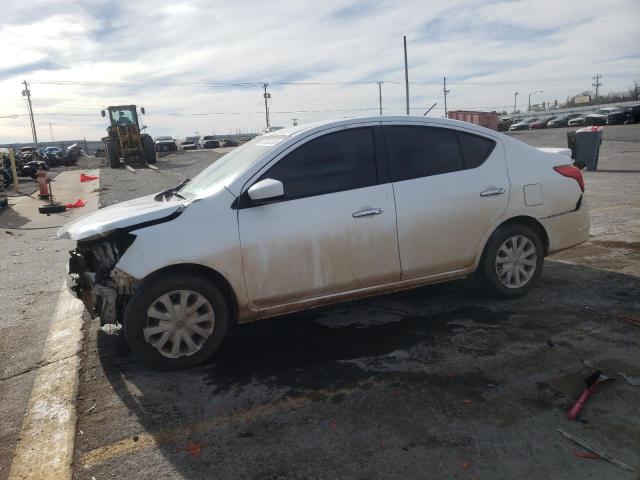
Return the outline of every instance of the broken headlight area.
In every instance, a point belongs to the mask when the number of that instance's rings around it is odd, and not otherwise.
[[[134,278],[115,267],[119,260],[135,239],[135,235],[128,233],[115,234],[103,239],[88,241],[79,241],[75,250],[70,251],[69,270],[69,287],[73,294],[83,301],[85,306],[93,318],[100,316],[101,324],[119,323],[133,288]]]

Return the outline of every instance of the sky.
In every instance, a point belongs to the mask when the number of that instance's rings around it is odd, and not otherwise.
[[[152,135],[224,134],[265,129],[263,83],[269,83],[271,125],[284,126],[326,119],[379,114],[379,80],[384,114],[405,114],[403,36],[407,36],[411,114],[421,115],[434,103],[438,103],[429,115],[444,116],[442,77],[447,76],[448,109],[513,110],[515,91],[519,108],[526,107],[531,92],[533,103],[565,101],[568,96],[591,89],[593,75],[601,74],[602,92],[628,89],[640,78],[640,0],[545,0],[527,1],[423,0],[383,1],[339,0],[219,1],[186,0],[175,2],[150,1],[70,0],[10,2],[2,1],[3,20],[0,30],[0,143],[32,141],[22,80],[28,80],[40,141],[104,137],[106,124],[99,111],[109,105],[136,104],[147,111],[142,120]]]

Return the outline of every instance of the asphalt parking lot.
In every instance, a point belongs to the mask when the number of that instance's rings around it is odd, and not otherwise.
[[[137,478],[354,479],[421,478],[637,478],[640,467],[640,326],[640,125],[606,127],[598,172],[584,172],[592,222],[590,242],[548,258],[539,284],[526,297],[512,301],[492,301],[473,280],[443,284],[266,320],[235,328],[214,358],[205,365],[180,372],[158,373],[135,362],[120,333],[86,321],[78,400],[74,474],[77,479]],[[101,207],[168,188],[195,174],[225,151],[171,153],[158,161],[159,172],[101,169],[99,199]],[[589,401],[580,422],[566,420],[566,412],[584,389],[584,378],[597,367],[617,380],[601,387]],[[518,138],[538,147],[566,145],[566,128],[513,133]],[[51,246],[51,233],[15,232],[22,244],[15,264]],[[636,469],[628,472],[607,461],[585,457],[586,450],[561,436],[559,427]],[[8,372],[6,381],[24,383],[8,401],[15,405],[6,415],[20,418],[20,391],[28,391],[30,370]],[[51,268],[42,275],[47,282],[63,276],[66,242],[52,254]],[[11,433],[1,446],[7,453],[16,434]],[[3,428],[12,427],[12,418],[0,418]],[[14,306],[16,319],[30,315]],[[22,367],[31,360],[19,359]]]

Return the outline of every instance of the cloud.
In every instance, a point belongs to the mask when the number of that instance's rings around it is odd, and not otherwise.
[[[0,117],[26,113],[20,81],[30,80],[37,125],[46,139],[50,122],[56,138],[101,138],[105,125],[98,111],[110,104],[135,103],[148,109],[145,121],[151,134],[185,136],[197,131],[222,133],[264,128],[263,82],[270,84],[272,124],[285,125],[297,117],[302,123],[326,118],[378,113],[378,84],[346,84],[342,82],[386,80],[382,87],[385,113],[400,114],[404,112],[402,35],[408,35],[412,113],[420,114],[434,102],[440,103],[431,114],[442,115],[442,76],[448,76],[449,108],[503,109],[512,105],[513,92],[545,91],[536,100],[553,101],[590,88],[592,76],[600,72],[605,91],[627,88],[640,77],[640,58],[631,48],[640,43],[640,4],[635,0],[613,0],[605,4],[595,0],[484,1],[476,0],[337,1],[283,0],[279,2],[215,2],[192,0],[165,3],[148,0],[129,2],[63,0],[4,4],[0,41],[4,48],[0,68]],[[27,117],[0,118],[0,142],[28,141],[31,136]],[[286,85],[299,81],[308,85]]]

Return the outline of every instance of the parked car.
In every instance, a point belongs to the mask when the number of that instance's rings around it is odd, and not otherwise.
[[[513,123],[509,128],[509,131],[528,130],[530,129],[530,125],[539,120],[536,118],[532,119],[528,119],[519,121],[517,123]]]
[[[29,161],[34,159],[37,158],[37,151],[36,147],[32,146],[24,146],[19,149],[17,153],[17,156],[21,157],[24,161]]]
[[[585,120],[586,114],[582,114],[582,115],[575,117],[571,119],[567,122],[567,126],[571,127],[574,126],[578,126],[585,125]]]
[[[204,361],[218,349],[230,325],[347,300],[461,278],[478,274],[490,292],[510,299],[528,293],[540,275],[545,256],[588,240],[589,218],[581,171],[572,165],[569,149],[537,149],[503,134],[471,124],[429,117],[381,117],[349,119],[291,127],[258,137],[220,158],[194,178],[165,191],[97,210],[62,227],[57,236],[78,241],[69,261],[69,287],[103,323],[121,322],[128,345],[141,361],[164,370],[188,367]]]
[[[65,152],[61,148],[53,146],[42,148],[40,157],[49,167],[53,167],[65,164]]]
[[[640,105],[634,105],[636,106],[619,107],[615,110],[608,113],[607,116],[606,123],[609,125],[620,124],[625,124],[634,123],[640,121]]]
[[[498,131],[508,131],[510,126],[513,122],[513,118],[511,117],[501,117],[498,122]]]
[[[199,144],[199,148],[201,149],[205,149],[220,148],[221,146],[220,141],[218,140],[213,136],[204,136],[200,138]]]
[[[197,145],[198,144],[193,141],[188,139],[182,142],[181,143],[180,148],[183,150],[195,150],[197,149]]]
[[[624,111],[627,113],[628,119],[628,123],[635,123],[640,122],[640,103],[639,105],[635,105],[629,106],[624,107]]]
[[[106,156],[106,152],[104,147],[97,147],[95,153],[95,157],[104,157]]]
[[[563,114],[559,115],[552,119],[547,123],[547,128],[552,128],[565,127],[569,126],[569,121],[575,118],[581,117],[585,114],[577,113],[571,113],[567,114]]]
[[[178,150],[177,143],[172,137],[168,136],[163,136],[161,137],[157,137],[155,143],[155,148],[156,152],[174,152]]]
[[[608,108],[604,108],[600,109],[595,112],[585,115],[584,120],[584,125],[590,126],[591,125],[606,125],[607,121],[607,116],[611,113],[615,112],[618,109],[614,107],[610,107]]]
[[[551,120],[555,117],[546,117],[548,118],[543,118],[531,123],[529,127],[531,129],[543,129],[547,128],[547,122]]]
[[[224,139],[223,142],[223,146],[226,147],[235,147],[239,146],[239,142],[233,139]]]

